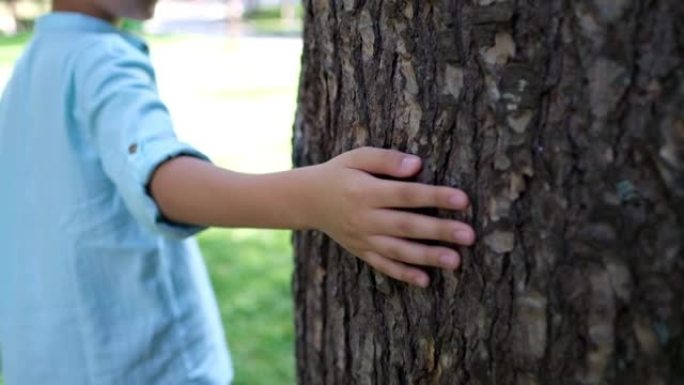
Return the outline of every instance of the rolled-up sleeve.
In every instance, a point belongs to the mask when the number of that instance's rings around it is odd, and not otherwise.
[[[149,184],[155,170],[167,160],[182,155],[191,156],[210,161],[206,156],[189,145],[179,141],[176,137],[168,110],[159,97],[152,67],[146,54],[136,49],[122,39],[113,39],[106,44],[97,44],[78,57],[74,76],[76,105],[87,129],[86,135],[96,148],[106,175],[112,180],[130,212],[141,224],[163,235],[178,238],[188,237],[205,227],[167,221],[149,192]]]

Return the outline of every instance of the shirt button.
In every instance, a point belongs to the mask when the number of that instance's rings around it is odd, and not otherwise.
[[[131,144],[128,148],[129,155],[130,154],[134,154],[136,153],[138,148],[137,144]]]

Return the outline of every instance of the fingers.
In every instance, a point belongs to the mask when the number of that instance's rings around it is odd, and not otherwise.
[[[383,209],[369,219],[369,224],[368,231],[380,235],[387,235],[396,237],[417,239],[442,241],[467,246],[471,246],[474,242],[476,237],[474,231],[470,225],[459,221],[437,218],[425,215],[411,213],[387,209]]]
[[[429,277],[425,272],[417,268],[409,266],[382,256],[374,252],[366,252],[363,258],[367,263],[377,270],[397,280],[401,281],[424,288],[428,286],[429,282]]]
[[[353,150],[341,155],[342,159],[347,167],[358,169],[371,173],[391,176],[400,178],[412,176],[421,169],[421,161],[419,157],[407,154],[394,150],[381,149],[369,147],[363,147],[358,149]]]
[[[446,247],[436,246],[429,246],[406,240],[387,236],[376,236],[371,239],[371,244],[375,251],[384,256],[405,263],[416,265],[432,266],[445,269],[453,270],[458,268],[460,264],[460,255],[455,251]]]
[[[469,199],[466,193],[459,189],[443,186],[436,186],[418,183],[414,183],[390,181],[380,181],[380,186],[374,194],[374,203],[381,207],[413,208],[428,207],[432,207],[453,210],[465,210],[469,204]]]

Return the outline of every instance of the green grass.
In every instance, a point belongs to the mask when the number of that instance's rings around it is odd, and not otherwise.
[[[292,255],[289,231],[244,230],[224,230],[212,229],[200,234],[199,241],[210,272],[211,280],[218,298],[220,310],[236,370],[235,385],[255,385],[294,384],[293,312],[291,295]]]
[[[304,13],[304,9],[300,3],[295,8],[295,20],[289,21],[281,19],[281,9],[279,6],[273,7],[263,7],[246,13],[243,18],[247,25],[258,35],[301,35],[303,29],[302,22]]]
[[[7,67],[9,70],[20,55],[26,43],[30,38],[32,34],[26,33],[15,36],[4,36],[0,37],[0,67]]]
[[[26,42],[30,39],[31,35],[30,33],[21,33],[16,35],[10,36],[0,36],[0,48],[4,50],[4,49],[8,47],[17,46],[21,49]]]
[[[281,7],[277,6],[273,7],[261,7],[252,11],[248,12],[244,14],[243,19],[249,21],[255,20],[276,19],[280,19],[281,15]],[[303,5],[299,4],[295,6],[295,17],[299,19],[303,18],[304,12]]]
[[[290,36],[301,35],[303,31],[303,27],[301,19],[296,19],[293,23],[289,23],[280,19],[255,19],[257,20],[248,21],[248,24],[257,35],[267,35],[281,36],[279,35]]]

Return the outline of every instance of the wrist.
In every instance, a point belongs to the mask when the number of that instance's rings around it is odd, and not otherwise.
[[[322,164],[299,168],[292,171],[299,175],[296,179],[298,186],[294,197],[292,206],[294,210],[293,216],[296,230],[320,230],[322,227],[322,219],[324,211],[323,202],[325,195],[320,186],[325,183],[323,179]]]

